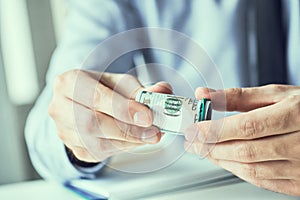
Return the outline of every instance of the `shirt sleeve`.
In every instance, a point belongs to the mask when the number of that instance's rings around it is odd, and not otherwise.
[[[121,31],[122,19],[120,10],[114,1],[102,0],[92,0],[86,1],[78,0],[68,1],[68,12],[63,36],[54,53],[51,60],[46,79],[46,85],[31,111],[27,119],[25,130],[25,136],[31,160],[36,170],[43,178],[64,181],[75,178],[95,178],[105,163],[103,162],[91,167],[82,167],[72,164],[69,159],[64,145],[57,135],[56,127],[54,121],[48,116],[48,107],[53,95],[53,85],[55,77],[60,74],[71,69],[80,68],[80,65],[88,54],[94,48],[103,40],[115,33]]]

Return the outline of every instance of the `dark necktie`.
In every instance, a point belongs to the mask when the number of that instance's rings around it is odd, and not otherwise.
[[[257,57],[258,84],[261,85],[273,83],[287,83],[286,60],[286,37],[283,24],[282,4],[281,0],[255,0],[256,16]]]

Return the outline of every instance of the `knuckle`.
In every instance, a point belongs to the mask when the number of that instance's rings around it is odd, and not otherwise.
[[[256,157],[256,153],[255,146],[251,144],[241,144],[243,145],[239,145],[236,152],[237,154],[237,159],[241,161],[250,162],[255,161]]]
[[[262,133],[264,130],[264,125],[262,121],[257,121],[257,120],[246,117],[242,120],[241,121],[240,129],[241,133],[241,137],[244,138],[248,138],[250,139],[258,137],[260,133]]]
[[[285,90],[285,86],[284,85],[276,84],[268,84],[270,85],[265,86],[268,90],[272,91],[278,93],[276,92],[281,92]]]
[[[243,88],[231,88],[227,90],[227,103],[229,108],[230,106],[231,110],[238,110],[238,104],[234,103],[236,102],[231,100],[234,98],[235,99],[237,98],[238,99],[242,97],[244,90]]]
[[[246,173],[248,177],[252,179],[256,179],[259,178],[258,166],[257,168],[255,165],[251,164],[246,164]]]
[[[285,142],[287,141],[283,141],[279,144],[276,144],[272,145],[272,154],[274,154],[274,156],[282,158],[286,158],[291,156],[292,155],[294,154],[289,152],[293,150],[293,147],[292,149],[290,143]]]
[[[130,140],[132,135],[131,134],[132,130],[132,126],[131,126],[128,124],[124,124],[124,127],[121,128],[124,129],[120,132],[122,132],[122,139],[123,137],[126,141]]]
[[[242,96],[243,92],[243,89],[241,88],[230,88],[229,90],[228,88],[228,92],[231,96],[232,95],[239,97]]]
[[[246,119],[242,121],[240,129],[241,131],[242,137],[251,138],[255,137],[256,133],[254,132],[256,132],[255,125],[256,127],[254,120],[252,119]]]

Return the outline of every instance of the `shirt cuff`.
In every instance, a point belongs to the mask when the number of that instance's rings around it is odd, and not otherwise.
[[[66,152],[68,157],[70,161],[77,170],[85,174],[94,174],[94,175],[98,173],[101,169],[102,168],[107,164],[108,160],[108,159],[105,160],[101,162],[95,163],[91,163],[82,161],[76,158],[76,157],[72,152],[72,151],[65,146]]]

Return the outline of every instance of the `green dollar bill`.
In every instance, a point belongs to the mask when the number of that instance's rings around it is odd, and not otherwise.
[[[153,112],[154,120],[153,124],[157,126],[164,132],[176,134],[182,134],[185,130],[187,128],[194,123],[206,120],[210,120],[212,111],[211,106],[211,100],[204,98],[200,100],[191,98],[173,95],[167,94],[157,93],[145,91],[140,91],[137,95],[135,100],[143,104],[148,106]]]

